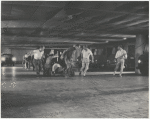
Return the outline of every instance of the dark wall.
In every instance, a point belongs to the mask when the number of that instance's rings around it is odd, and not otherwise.
[[[111,42],[103,44],[96,45],[92,45],[88,47],[93,51],[94,57],[95,60],[98,60],[98,62],[108,61],[106,60],[112,56],[113,56],[114,58],[117,50],[117,46],[120,45],[122,45],[124,49],[128,54],[129,55],[133,56],[134,58],[135,50],[135,39],[130,40],[132,39],[118,42]],[[100,54],[99,51],[99,50],[102,50]],[[94,53],[94,51],[95,51],[97,52]]]

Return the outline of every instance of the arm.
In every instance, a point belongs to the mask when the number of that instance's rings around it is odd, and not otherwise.
[[[118,57],[118,50],[115,56],[115,59],[119,58]]]
[[[34,55],[34,49],[33,51],[29,52],[30,56]]]
[[[94,61],[94,57],[95,56],[91,55],[92,59],[92,64]]]
[[[64,57],[64,55],[67,50],[64,50],[60,58],[63,59]]]
[[[41,60],[42,59],[46,58],[45,57],[45,54],[43,52]]]
[[[51,57],[53,58],[57,58],[58,56],[58,54],[57,54],[53,56]]]
[[[92,58],[92,63],[94,63],[94,57],[92,51],[90,51],[90,54]]]

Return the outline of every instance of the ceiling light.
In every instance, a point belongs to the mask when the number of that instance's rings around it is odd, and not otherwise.
[[[71,19],[74,17],[71,15],[69,15],[68,18]]]
[[[107,44],[109,41],[106,41]]]
[[[123,38],[125,40],[128,38]]]
[[[83,31],[81,34],[82,35],[84,35]]]

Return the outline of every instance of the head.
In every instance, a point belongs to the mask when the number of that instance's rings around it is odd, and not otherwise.
[[[49,55],[54,55],[54,50],[52,49],[49,53]]]
[[[37,46],[36,49],[40,49],[40,46]]]
[[[87,50],[88,46],[87,48],[87,45],[83,45],[83,49],[86,50]]]
[[[118,51],[119,50],[123,49],[122,45],[119,45],[118,47]]]
[[[81,45],[77,44],[75,46],[76,49],[80,48],[80,46]]]
[[[40,46],[39,50],[41,51],[45,50],[43,48],[43,46]]]
[[[80,48],[83,49],[83,45],[81,45]]]

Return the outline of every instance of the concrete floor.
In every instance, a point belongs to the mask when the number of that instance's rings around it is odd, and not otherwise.
[[[93,118],[148,118],[148,105],[149,101],[148,99],[149,87],[149,83],[148,77],[144,76],[138,76],[131,72],[126,72],[122,78],[116,76],[112,76],[112,72],[106,73],[99,73],[89,72],[86,77],[78,76],[73,77],[69,78],[59,77],[42,77],[37,78],[35,74],[32,70],[26,70],[20,67],[2,67],[1,94],[2,100],[1,107],[1,114],[2,118],[59,118]]]

